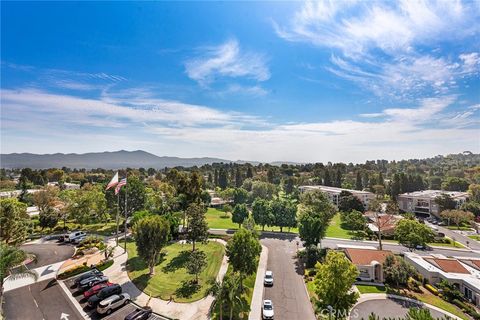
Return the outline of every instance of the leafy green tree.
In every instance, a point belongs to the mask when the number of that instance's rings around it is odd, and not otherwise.
[[[234,189],[233,194],[233,201],[235,205],[240,204],[246,203],[248,199],[248,191],[240,187],[238,187]]]
[[[480,184],[470,184],[468,191],[471,196],[471,201],[476,201],[474,202],[480,203]]]
[[[435,198],[434,202],[439,206],[439,212],[441,212],[445,210],[449,210],[457,208],[456,207],[456,203],[454,199],[449,195],[445,193]]]
[[[426,246],[427,242],[432,242],[434,238],[434,234],[432,230],[427,226],[415,220],[411,219],[401,219],[397,224],[395,232],[395,236],[399,243],[412,250],[418,246]]]
[[[143,219],[150,216],[154,216],[152,215],[154,214],[149,211],[145,210],[141,210],[134,213],[132,219],[130,220],[130,224],[133,226],[135,226],[137,222],[138,222]]]
[[[160,257],[160,252],[167,242],[169,237],[170,229],[168,222],[165,218],[156,215],[154,216],[149,216],[142,219],[137,222],[134,229],[135,239],[138,256],[145,261],[149,268],[150,277],[156,273],[154,268]]]
[[[444,181],[442,183],[442,188],[443,190],[452,191],[463,191],[461,192],[467,191],[468,187],[469,187],[469,183],[466,179],[457,177],[449,177]]]
[[[274,225],[280,228],[280,232],[283,232],[283,228],[286,227],[290,228],[295,227],[296,223],[296,218],[297,208],[296,204],[290,200],[279,198],[281,199],[276,199],[272,200],[270,205],[274,218]]]
[[[192,251],[195,251],[195,246],[196,242],[204,242],[208,240],[208,225],[206,221],[205,214],[205,210],[203,205],[197,203],[193,203],[187,208],[186,212],[188,219],[187,236],[187,240],[192,243]]]
[[[256,198],[252,205],[252,211],[253,219],[254,217],[256,223],[262,226],[262,231],[264,231],[265,227],[265,225],[271,225],[273,224],[274,218],[272,211],[271,212],[270,202],[267,200],[259,198]]]
[[[467,223],[473,220],[474,218],[474,214],[470,212],[461,210],[445,210],[440,213],[440,215],[443,219],[447,220],[449,225],[452,221],[457,227],[457,228],[463,223]]]
[[[399,207],[398,202],[393,200],[389,200],[387,203],[385,211],[386,214],[394,215],[398,215],[400,210]]]
[[[188,259],[186,264],[186,268],[189,274],[195,275],[195,283],[198,284],[198,276],[205,268],[207,264],[206,260],[206,256],[204,252],[200,250],[196,250],[192,252],[191,252]]]
[[[223,168],[220,168],[218,175],[218,185],[222,190],[226,188],[227,188],[228,184],[228,175],[227,171]]]
[[[323,185],[324,184],[326,186],[332,186],[332,181],[330,175],[330,173],[328,169],[326,169],[324,173]]]
[[[55,205],[59,204],[59,188],[51,186],[47,186],[34,194],[33,197],[34,204],[36,205],[39,210],[39,218],[40,226],[42,229],[46,227],[51,228],[56,226],[60,217],[58,213],[55,208]]]
[[[366,219],[361,212],[356,210],[352,210],[351,212],[343,213],[342,212],[341,217],[343,224],[348,228],[346,229],[357,231],[364,231],[366,226]]]
[[[299,229],[299,236],[305,244],[305,246],[313,245],[317,246],[322,238],[324,237],[330,221],[334,216],[336,211],[330,201],[324,193],[318,190],[303,193],[301,196],[301,203],[299,207],[298,223]]]
[[[228,283],[228,275],[226,275],[222,281],[217,281],[214,279],[210,281],[210,285],[206,291],[206,295],[211,295],[215,298],[212,304],[212,309],[218,308],[219,312],[219,320],[223,320],[223,311],[224,305],[228,304],[228,288],[229,290]]]
[[[356,175],[356,179],[355,188],[357,190],[363,190],[363,187],[361,175],[360,171],[357,171]]]
[[[235,179],[235,186],[236,188],[240,188],[241,187],[243,182],[243,177],[239,167],[236,168]]]
[[[241,229],[234,234],[234,235],[228,242],[226,248],[226,254],[234,272],[239,272],[241,276],[241,282],[243,283],[243,277],[255,273],[257,266],[258,258],[261,252],[261,246],[257,237],[255,234],[245,229]]]
[[[475,216],[476,217],[480,216],[480,202],[472,201],[470,201],[463,204],[462,204],[461,208],[463,211],[467,211],[472,212]]]
[[[341,212],[349,212],[353,210],[358,210],[356,211],[364,212],[365,210],[364,206],[360,199],[355,196],[351,193],[347,191],[342,191],[339,195],[339,200],[338,207]]]
[[[18,245],[25,241],[27,234],[27,230],[29,222],[29,217],[27,213],[27,205],[14,198],[0,199],[0,240],[9,245]]]
[[[83,189],[77,190],[73,193],[73,197],[68,205],[69,215],[74,218],[77,223],[82,224],[104,221],[108,219],[108,213],[104,193],[97,187],[88,186]]]
[[[385,260],[383,264],[384,275],[385,277],[385,282],[386,282],[397,287],[401,285],[402,286],[406,286],[409,278],[416,274],[414,267],[409,264],[403,259],[399,257],[392,255],[388,255]]]
[[[252,181],[252,186],[250,195],[251,199],[252,199],[260,198],[270,200],[277,194],[277,186],[271,183],[260,181],[254,181],[253,183]]]
[[[36,281],[39,275],[34,271],[28,269],[23,263],[27,257],[27,253],[19,248],[0,242],[0,302],[2,301],[3,295],[3,287],[5,280],[9,275],[12,280],[27,278],[32,278]]]
[[[334,308],[335,312],[335,319],[339,318],[339,311],[348,310],[355,304],[358,298],[358,293],[351,290],[351,288],[359,274],[356,266],[349,261],[342,252],[332,250],[328,252],[324,264],[317,263],[316,267],[317,273],[314,280],[315,288],[315,292],[318,298],[316,305],[318,309]]]
[[[249,216],[249,212],[245,204],[239,204],[234,207],[234,208],[232,216],[232,222],[237,223],[238,223],[240,229],[240,227],[244,220]]]
[[[284,180],[283,188],[285,192],[287,195],[291,195],[295,191],[296,179],[295,177],[289,177]]]
[[[127,196],[127,215],[131,215],[135,212],[143,210],[147,201],[147,195],[145,185],[137,176],[133,175],[129,175],[127,178],[127,186],[122,187],[120,191],[120,213],[125,213],[125,192]]]

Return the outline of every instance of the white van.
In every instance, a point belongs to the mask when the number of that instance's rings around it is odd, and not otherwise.
[[[82,231],[75,231],[70,233],[65,236],[65,242],[74,242],[74,240],[81,237],[85,237],[86,235],[86,233]]]

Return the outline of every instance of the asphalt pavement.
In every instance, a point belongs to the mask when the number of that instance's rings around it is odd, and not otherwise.
[[[351,311],[350,319],[352,320],[369,319],[369,315],[373,312],[381,319],[389,318],[393,319],[405,317],[409,310],[409,308],[425,308],[416,303],[402,300],[394,299],[380,299],[376,300],[370,300],[360,303],[354,307]],[[427,308],[434,319],[443,319],[446,315],[436,310]]]
[[[41,243],[35,244],[27,244],[20,247],[27,252],[36,255],[37,261],[29,264],[28,266],[30,269],[44,266],[52,264],[69,259],[73,255],[75,250],[73,246],[69,244],[60,243],[52,242]]]
[[[261,239],[261,243],[268,248],[268,255],[267,270],[273,271],[274,277],[274,285],[271,287],[265,287],[264,292],[264,299],[271,299],[273,304],[275,313],[275,319],[280,320],[312,320],[316,319],[306,290],[303,278],[303,268],[298,264],[295,258],[297,247],[297,242],[295,238],[286,236],[280,239],[265,238]]]
[[[4,309],[6,319],[36,320],[83,320],[83,317],[78,313],[57,282],[58,281],[52,279],[36,283],[13,290],[5,292]]]

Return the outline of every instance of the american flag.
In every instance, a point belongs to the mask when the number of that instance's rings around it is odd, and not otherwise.
[[[127,180],[128,179],[124,178],[122,179],[121,179],[119,183],[116,186],[115,190],[115,194],[116,196],[119,192],[122,186],[126,185],[127,184]]]

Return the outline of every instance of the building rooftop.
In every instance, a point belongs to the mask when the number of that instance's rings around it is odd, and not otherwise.
[[[452,273],[459,273],[470,274],[470,273],[458,260],[454,259],[450,259],[430,258],[425,258],[426,261],[445,272]]]
[[[356,265],[370,265],[374,261],[378,262],[382,265],[388,255],[392,255],[392,252],[387,250],[374,250],[370,249],[352,248],[345,248],[345,252],[348,258]]]
[[[413,192],[400,194],[399,196],[422,197],[427,198],[432,198],[432,199],[442,195],[443,194],[447,194],[453,198],[464,197],[468,197],[468,193],[466,192],[449,191],[439,190],[422,190],[420,191],[415,191]]]
[[[363,191],[350,189],[341,188],[328,186],[318,185],[303,185],[305,186],[301,186],[298,188],[309,189],[318,189],[322,191],[328,192],[339,193],[343,191],[347,191],[354,194],[358,194],[373,195],[373,193],[367,191]]]

